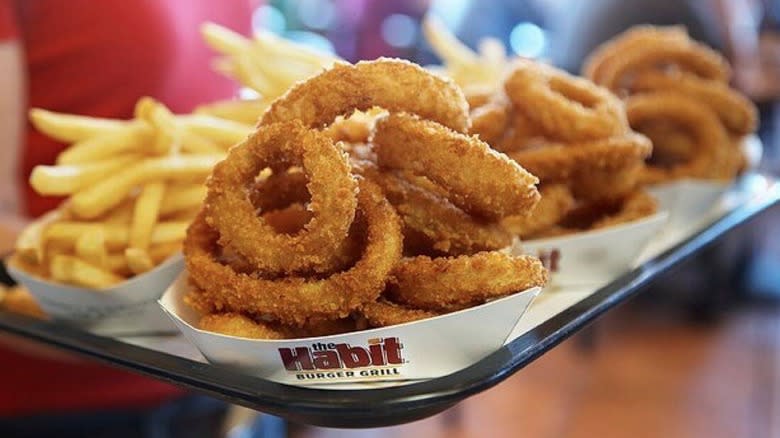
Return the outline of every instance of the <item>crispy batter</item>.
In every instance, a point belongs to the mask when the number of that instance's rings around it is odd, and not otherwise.
[[[405,225],[404,237],[414,235],[409,231],[416,231],[424,242],[415,242],[418,251],[427,246],[441,252],[451,254],[465,254],[479,251],[504,248],[511,243],[511,234],[499,224],[472,217],[454,205],[443,196],[420,185],[420,179],[416,179],[417,184],[411,182],[395,171],[380,172],[372,163],[360,162],[357,171],[378,184],[390,202],[397,210]],[[413,245],[407,245],[409,239],[405,239],[405,248]]]
[[[255,339],[291,339],[309,337],[324,336],[353,331],[356,327],[355,321],[349,318],[334,320],[310,321],[305,327],[297,327],[287,326],[271,321],[259,321],[237,313],[216,313],[203,316],[199,322],[199,329],[231,336]]]
[[[597,83],[613,91],[618,92],[630,85],[631,78],[639,73],[653,68],[676,69],[693,74],[701,78],[724,82],[728,82],[731,74],[729,65],[721,55],[700,43],[689,40],[682,42],[673,42],[667,41],[657,44],[650,44],[643,46],[641,50],[623,52],[609,63],[602,67],[601,74]]]
[[[404,259],[395,267],[386,293],[392,300],[422,309],[440,311],[455,310],[537,286],[543,286],[547,281],[549,275],[538,258],[527,256],[515,256],[497,252],[483,252],[468,256],[431,258],[423,256]]]
[[[680,72],[645,71],[637,74],[631,83],[631,92],[664,91],[677,92],[691,97],[710,106],[716,113],[728,130],[735,135],[745,135],[755,131],[758,123],[758,112],[756,106],[747,98],[731,88],[726,84],[718,81],[699,78],[691,74]]]
[[[321,128],[330,124],[339,116],[350,116],[355,110],[366,111],[374,107],[380,107],[387,110],[408,112],[439,123],[459,132],[468,132],[469,126],[468,105],[462,91],[450,80],[437,76],[410,62],[398,59],[381,58],[374,61],[365,61],[355,64],[337,63],[330,69],[293,87],[283,96],[275,101],[263,115],[260,124],[265,125],[281,121],[300,120],[306,127]]]
[[[690,41],[684,26],[663,26],[639,25],[631,28],[623,33],[618,37],[614,38],[599,46],[588,56],[583,64],[583,76],[598,84],[604,82],[604,76],[606,67],[627,52],[640,51],[649,45],[658,44],[675,44]]]
[[[632,96],[627,105],[627,112],[631,126],[640,130],[644,123],[651,121],[670,121],[690,135],[695,141],[696,151],[689,160],[670,167],[662,167],[648,166],[643,176],[645,182],[655,182],[674,178],[689,177],[709,179],[731,179],[736,173],[738,164],[731,160],[727,150],[731,147],[728,135],[714,112],[705,104],[681,94],[670,92],[658,92],[656,93]],[[659,143],[654,145],[656,150],[660,150],[665,146]]]
[[[400,113],[390,115],[378,121],[372,141],[375,145],[379,166],[392,169],[404,169],[418,175],[423,175],[446,190],[452,202],[465,211],[489,219],[497,219],[505,216],[526,214],[540,198],[535,186],[538,179],[504,155],[493,150],[478,138],[456,133],[438,124],[406,114]]]
[[[357,184],[350,171],[346,155],[338,149],[328,137],[315,131],[308,131],[297,121],[265,126],[240,144],[231,149],[227,158],[216,166],[207,183],[206,217],[209,224],[220,231],[221,246],[229,246],[257,266],[257,270],[271,274],[332,271],[335,266],[340,266],[348,229],[354,218],[357,201],[355,194]],[[254,183],[255,176],[270,165],[279,155],[293,164],[301,164],[309,180],[307,186],[311,195],[309,206],[313,216],[302,232],[291,235],[278,233],[256,214],[246,187]]]
[[[646,137],[633,133],[629,133],[600,140],[575,142],[571,143],[548,143],[540,144],[534,147],[507,153],[508,156],[516,161],[543,182],[558,182],[567,181],[579,172],[590,172],[600,170],[611,171],[629,166],[648,157],[652,150],[652,145]]]
[[[187,300],[197,308],[268,316],[285,324],[300,326],[313,319],[334,319],[343,318],[363,304],[375,300],[382,291],[390,271],[400,257],[402,242],[400,221],[392,207],[382,195],[381,190],[372,183],[362,179],[358,199],[358,215],[350,235],[365,227],[364,248],[361,258],[349,269],[321,279],[290,276],[274,279],[270,279],[239,273],[215,259],[214,252],[219,236],[205,221],[203,215],[198,216],[188,231],[184,247],[185,260],[191,279],[201,290],[192,290]]]
[[[359,312],[361,316],[365,318],[371,327],[381,327],[402,324],[428,318],[435,317],[442,313],[431,311],[418,309],[389,301],[388,299],[382,298],[377,301],[365,304]]]
[[[574,206],[576,201],[566,184],[551,184],[540,187],[541,199],[529,216],[517,216],[505,218],[502,222],[508,229],[522,238],[528,238],[533,236],[538,233],[551,227],[560,221]]]
[[[624,132],[626,127],[622,103],[606,89],[599,87],[584,79],[575,77],[546,65],[532,61],[518,61],[504,83],[504,87],[515,108],[537,124],[544,132],[548,138],[569,141],[577,141],[601,139]]]

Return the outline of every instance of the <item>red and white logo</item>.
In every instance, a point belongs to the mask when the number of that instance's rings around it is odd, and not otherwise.
[[[397,337],[368,339],[367,346],[355,346],[344,343],[315,343],[308,347],[278,348],[281,360],[286,370],[291,371],[349,369],[377,366],[398,365],[402,364],[404,360],[401,353],[403,345]]]

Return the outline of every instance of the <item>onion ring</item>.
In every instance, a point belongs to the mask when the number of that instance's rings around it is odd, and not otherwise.
[[[363,305],[359,313],[362,317],[366,319],[370,327],[382,327],[407,323],[440,315],[441,313],[427,310],[417,309],[389,301],[384,298],[380,298],[379,300]]]
[[[705,45],[691,41],[675,44],[667,42],[643,46],[640,50],[622,52],[620,56],[604,66],[598,84],[618,93],[624,86],[627,79],[638,73],[657,66],[673,65],[680,70],[691,73],[698,77],[727,83],[731,74],[729,65],[722,56]]]
[[[505,218],[501,223],[515,234],[522,238],[529,238],[540,232],[553,226],[566,216],[570,210],[574,207],[576,202],[571,192],[566,184],[551,184],[540,187],[541,198],[539,202],[534,208],[530,215],[526,216],[516,216]]]
[[[348,270],[333,274],[325,278],[285,277],[277,279],[258,278],[254,275],[242,274],[219,262],[214,256],[219,234],[206,223],[204,213],[198,216],[188,230],[184,245],[184,251],[187,268],[191,279],[198,288],[191,291],[187,296],[187,300],[195,309],[244,313],[249,315],[267,316],[284,324],[303,326],[310,320],[344,318],[365,303],[375,301],[383,290],[389,273],[400,258],[402,248],[401,221],[387,200],[383,197],[379,188],[367,180],[361,180],[358,196],[358,213],[353,227],[365,226],[364,248],[360,259]]]
[[[549,138],[570,141],[592,140],[604,138],[621,133],[626,129],[623,106],[619,100],[606,89],[597,86],[585,79],[575,77],[546,65],[531,61],[518,61],[513,70],[505,81],[504,87],[515,108],[537,124]]]
[[[585,59],[582,70],[583,76],[598,84],[604,81],[603,75],[606,67],[627,52],[643,50],[645,46],[656,44],[674,44],[685,43],[689,41],[689,37],[684,26],[664,26],[638,25],[627,30],[620,35],[600,45]]]
[[[515,256],[497,252],[483,252],[468,256],[432,258],[425,256],[402,259],[394,269],[386,293],[393,301],[426,310],[443,311],[455,310],[490,299],[496,298],[537,286],[542,286],[547,282],[548,273],[538,258],[527,256]]]
[[[226,159],[216,165],[207,183],[208,191],[206,200],[207,222],[220,231],[221,246],[230,246],[256,266],[259,272],[273,273],[327,272],[333,270],[354,217],[357,200],[355,194],[357,184],[350,172],[347,156],[337,148],[327,136],[316,131],[308,131],[297,121],[264,126],[242,143],[232,148]],[[247,193],[247,187],[262,170],[268,167],[279,155],[302,166],[309,179],[308,187],[311,194],[310,208],[314,216],[302,232],[292,235],[276,233],[262,218],[257,216]]]
[[[633,133],[621,135],[599,140],[568,143],[554,143],[540,144],[536,147],[523,149],[506,154],[540,179],[543,183],[569,181],[577,172],[608,171],[629,167],[649,156],[652,150],[652,144],[645,136]]]
[[[632,81],[630,88],[632,92],[659,91],[666,91],[682,93],[695,99],[704,102],[714,110],[727,128],[736,135],[745,135],[755,131],[758,123],[758,116],[756,107],[751,101],[741,94],[733,90],[726,84],[713,80],[702,79],[690,74],[682,72],[673,72],[648,71],[639,73]]]
[[[365,111],[378,107],[391,111],[401,111],[416,114],[422,118],[432,120],[459,132],[467,132],[469,127],[468,105],[462,91],[451,80],[437,76],[410,62],[398,59],[380,58],[374,61],[363,61],[356,64],[337,63],[332,68],[293,87],[284,95],[275,101],[262,116],[260,126],[282,121],[299,120],[307,127],[319,129],[332,123],[339,116],[349,116],[356,110]]]
[[[507,103],[499,102],[490,102],[471,111],[471,116],[472,124],[470,133],[473,135],[478,135],[481,140],[491,145],[497,144],[504,134],[506,130],[509,119],[509,109]]]
[[[419,250],[424,247],[429,247],[446,254],[465,254],[485,250],[501,249],[511,244],[512,235],[499,224],[484,221],[469,215],[451,203],[444,197],[419,185],[409,181],[396,171],[380,172],[372,162],[357,162],[355,166],[357,172],[378,184],[391,204],[395,207],[404,222],[405,250],[411,230],[416,231],[425,242],[417,242],[415,250]]]
[[[505,153],[517,151],[523,149],[530,148],[546,141],[543,133],[539,127],[522,113],[517,111],[514,111],[508,124],[507,129],[502,138],[498,141],[491,145],[497,150]]]
[[[200,329],[225,335],[255,339],[289,339],[324,336],[349,332],[355,330],[356,326],[355,321],[350,318],[335,320],[311,321],[304,327],[292,327],[273,322],[257,321],[247,316],[235,313],[215,313],[203,316],[200,320],[198,325]]]
[[[714,112],[705,104],[680,94],[669,92],[634,95],[627,103],[627,114],[632,127],[639,130],[644,123],[652,121],[669,121],[687,132],[695,139],[696,151],[688,161],[669,168],[651,166],[647,167],[642,178],[645,182],[651,183],[675,178],[688,177],[711,179],[730,179],[736,174],[738,164],[731,161],[728,149],[731,147],[728,135]],[[655,150],[663,148],[663,144],[655,144]]]
[[[511,215],[526,214],[540,198],[534,185],[538,182],[537,178],[518,165],[477,138],[457,133],[437,123],[420,119],[412,115],[400,113],[393,113],[377,122],[372,140],[380,167],[407,170],[417,175],[422,175],[445,189],[453,203],[465,211],[484,218],[495,219]]]

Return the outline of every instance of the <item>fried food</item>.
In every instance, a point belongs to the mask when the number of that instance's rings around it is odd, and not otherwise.
[[[633,96],[627,104],[627,115],[632,126],[640,130],[644,123],[652,121],[667,121],[687,133],[694,141],[695,151],[687,160],[673,164],[668,167],[654,166],[651,161],[643,176],[645,182],[657,182],[675,178],[690,177],[708,179],[729,179],[734,177],[738,169],[736,164],[727,153],[731,145],[726,131],[713,111],[704,103],[674,92],[658,92]],[[656,151],[662,151],[665,145],[661,142],[654,145]]]
[[[548,278],[547,271],[538,258],[527,256],[514,256],[498,252],[481,252],[469,256],[431,258],[424,256],[403,259],[393,270],[386,294],[393,300],[420,309],[438,311],[449,311],[461,309],[487,300],[504,296],[516,291],[544,285]]]
[[[569,141],[579,141],[600,139],[619,134],[625,131],[624,113],[620,101],[606,89],[599,87],[584,79],[575,77],[546,65],[528,60],[522,60],[515,63],[511,72],[504,84],[505,91],[515,108],[539,126],[548,138]]]
[[[623,34],[600,45],[584,61],[582,72],[583,76],[598,84],[603,83],[606,68],[624,53],[632,51],[640,51],[649,45],[660,44],[675,44],[684,43],[689,40],[686,29],[682,26],[662,26],[638,25],[626,30]]]
[[[483,38],[479,44],[479,52],[475,52],[461,42],[437,19],[429,14],[424,19],[422,25],[423,34],[435,53],[442,59],[444,65],[442,73],[451,78],[469,94],[474,95],[474,91],[478,92],[484,90],[493,91],[499,87],[508,63],[505,47],[501,42],[493,38]]]
[[[38,319],[46,319],[47,315],[43,311],[38,303],[28,290],[21,286],[15,286],[7,288],[0,286],[0,309],[5,311],[30,317]]]
[[[532,237],[536,234],[554,226],[559,222],[574,208],[576,201],[571,191],[566,184],[552,184],[541,186],[540,191],[541,199],[528,216],[513,216],[505,218],[502,222],[511,232],[522,238],[528,238]]]
[[[471,111],[472,126],[471,127],[471,133],[478,135],[481,140],[491,145],[496,144],[503,138],[509,121],[509,109],[507,103],[496,99],[481,106],[477,107]]]
[[[538,260],[495,252],[510,245],[512,236],[499,221],[508,214],[526,214],[537,201],[536,178],[480,140],[467,134],[469,123],[466,101],[458,87],[407,62],[382,59],[353,65],[339,64],[296,86],[272,104],[252,136],[229,151],[228,158],[215,167],[207,183],[208,191],[203,208],[187,231],[184,252],[191,287],[184,300],[205,316],[201,328],[233,335],[260,338],[292,338],[344,332],[363,327],[402,323],[480,304],[493,297],[508,295],[546,281],[546,273]],[[386,287],[403,253],[416,257],[427,253],[432,267],[450,263],[456,271],[437,279],[432,269],[423,268],[427,291],[443,288],[461,296],[431,306],[432,310],[397,301]],[[491,283],[485,279],[498,273],[502,276]],[[403,288],[411,286],[410,277],[404,277]],[[354,117],[359,124],[351,133]]]
[[[570,143],[552,142],[537,143],[534,147],[530,147],[507,153],[509,157],[516,161],[543,182],[564,182],[568,181],[580,172],[588,173],[602,170],[613,171],[621,168],[633,166],[650,155],[652,150],[652,143],[644,136],[633,132],[598,140],[587,140]]]
[[[297,120],[266,126],[241,144],[231,149],[227,158],[216,166],[207,184],[206,213],[207,222],[220,232],[220,246],[229,246],[257,267],[258,272],[271,275],[313,272],[330,272],[342,263],[342,251],[350,225],[355,217],[357,183],[351,174],[347,158],[326,135],[305,129]],[[255,211],[246,189],[260,172],[281,157],[290,165],[301,165],[307,179],[311,197],[309,207],[313,214],[311,220],[302,232],[292,235],[276,233]]]
[[[261,125],[299,119],[304,126],[318,129],[331,124],[338,116],[350,116],[355,110],[368,111],[376,106],[391,112],[407,112],[438,123],[459,132],[467,132],[469,128],[468,106],[462,91],[450,80],[435,76],[413,63],[397,59],[380,58],[374,61],[365,61],[355,64],[337,63],[330,69],[293,87],[283,96],[271,104],[261,119]]]
[[[246,87],[253,89],[263,97],[263,101],[269,102],[284,94],[294,83],[311,77],[340,59],[338,57],[312,49],[308,46],[283,39],[267,31],[255,31],[251,40],[229,29],[214,23],[205,23],[201,29],[205,42],[223,56],[215,65],[216,70],[236,80]],[[262,108],[255,109],[235,105],[224,105],[213,110],[220,114],[227,114],[231,120],[237,120],[248,111],[254,110],[255,121],[262,112]]]
[[[601,67],[601,76],[597,83],[602,86],[616,92],[630,85],[630,78],[640,72],[660,66],[664,69],[674,69],[692,74],[701,78],[727,83],[731,75],[731,70],[728,64],[722,56],[708,47],[691,40],[680,42],[672,42],[666,41],[660,44],[650,44],[643,46],[641,50],[621,52],[620,56],[616,56],[607,64]]]
[[[648,159],[648,170],[641,172],[642,183],[653,184],[677,178],[690,178],[723,180],[732,179],[742,170],[746,161],[741,151],[729,137],[739,138],[755,131],[758,119],[756,108],[748,99],[729,87],[730,67],[723,57],[711,49],[691,39],[683,27],[662,27],[642,26],[627,31],[598,48],[589,58],[584,69],[586,76],[625,98],[632,129],[645,134],[652,139],[654,147],[653,155]]]
[[[744,96],[731,88],[726,84],[718,81],[699,78],[691,74],[680,72],[645,71],[637,75],[631,83],[631,92],[636,93],[659,91],[668,91],[682,94],[707,104],[715,111],[723,124],[732,135],[741,136],[754,132],[757,128],[758,120],[758,111],[754,104]]]
[[[198,325],[200,329],[225,335],[237,337],[256,339],[283,339],[290,338],[291,334],[281,326],[258,322],[244,315],[233,313],[217,313],[205,315],[201,318]]]
[[[454,132],[438,124],[403,113],[394,113],[378,121],[372,140],[381,167],[406,170],[418,175],[423,175],[446,190],[453,203],[465,211],[484,218],[495,219],[511,215],[526,214],[540,198],[534,185],[539,182],[534,176],[502,154],[491,149],[488,145],[477,138]],[[452,171],[460,168],[459,172]]]
[[[383,196],[380,189],[368,181],[362,180],[358,197],[358,213],[351,233],[360,233],[365,227],[362,253],[357,261],[345,271],[335,273],[324,278],[287,276],[276,279],[263,278],[235,272],[232,268],[221,263],[214,256],[220,235],[219,230],[212,229],[205,221],[205,214],[199,215],[190,227],[183,247],[188,270],[192,280],[201,290],[188,294],[188,301],[197,308],[237,312],[253,315],[266,315],[285,324],[301,326],[311,319],[333,319],[344,318],[364,303],[375,300],[382,291],[389,273],[401,255],[402,240],[400,220],[392,207]]]
[[[441,315],[443,313],[428,310],[424,310],[392,302],[385,298],[381,298],[376,301],[368,303],[362,306],[359,313],[367,322],[370,327],[381,327],[402,324]]]
[[[391,204],[396,208],[404,223],[405,247],[415,246],[417,251],[426,251],[422,248],[430,248],[441,253],[457,255],[504,248],[511,243],[512,235],[498,223],[475,218],[451,203],[443,193],[421,187],[419,178],[414,180],[417,184],[404,177],[402,173],[395,171],[381,171],[372,162],[358,162],[356,171],[378,184]],[[414,236],[420,240],[413,245],[409,245],[408,238]]]
[[[325,336],[333,334],[350,332],[356,329],[356,322],[350,318],[335,320],[314,321],[303,327],[292,327],[273,322],[261,321],[236,313],[214,313],[205,315],[200,319],[198,327],[203,330],[230,336],[254,339],[287,339],[320,336]]]
[[[227,147],[250,132],[251,126],[206,115],[175,115],[161,103],[149,98],[140,98],[136,105],[134,120],[116,120],[63,114],[37,109],[30,110],[31,121],[40,130],[55,139],[72,143],[57,158],[57,165],[36,167],[30,177],[30,184],[41,195],[70,196],[55,212],[33,223],[22,232],[16,244],[17,254],[24,262],[24,270],[45,279],[87,287],[104,288],[153,269],[179,250],[187,227],[202,203],[206,190],[203,183],[215,164],[225,157]]]

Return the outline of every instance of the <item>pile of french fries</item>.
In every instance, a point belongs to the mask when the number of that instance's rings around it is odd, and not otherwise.
[[[463,89],[466,94],[480,92],[492,92],[501,84],[504,75],[509,65],[505,47],[500,40],[489,37],[481,39],[477,53],[460,41],[435,17],[428,15],[423,21],[423,33],[436,54],[442,59],[443,67],[428,67],[428,68],[451,78]]]
[[[202,26],[201,31],[206,43],[222,55],[213,62],[214,69],[260,94],[260,99],[221,101],[199,107],[195,112],[246,123],[254,124],[270,102],[282,95],[296,82],[307,79],[340,60],[340,58],[313,50],[306,46],[283,39],[269,32],[259,31],[251,40],[215,23],[207,23]]]
[[[104,119],[56,113],[40,109],[30,110],[30,119],[38,130],[57,140],[71,145],[58,156],[55,166],[36,166],[30,177],[31,186],[41,195],[68,196],[62,205],[25,229],[16,242],[16,260],[25,271],[62,283],[97,289],[109,287],[152,269],[179,250],[187,227],[196,213],[205,195],[204,181],[214,165],[224,157],[229,147],[245,138],[254,129],[249,125],[200,114],[174,115],[162,104],[150,98],[142,98],[137,103],[133,120]]]

